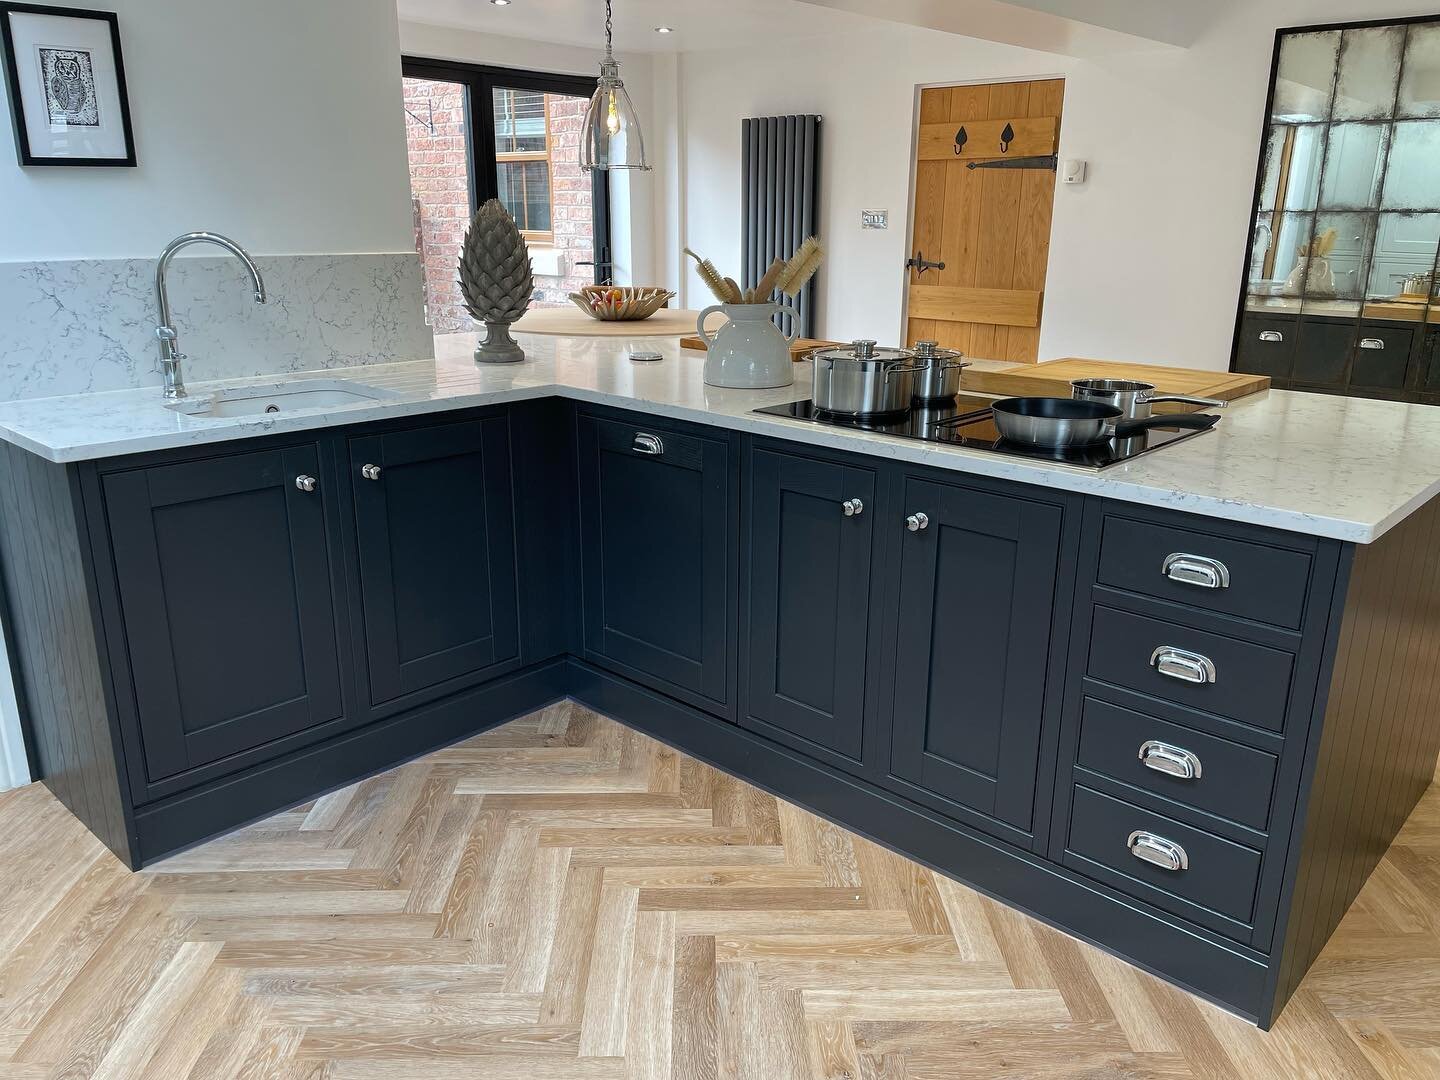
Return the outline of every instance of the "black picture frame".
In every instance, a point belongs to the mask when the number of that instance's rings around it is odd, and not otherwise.
[[[3,58],[4,74],[18,161],[24,167],[136,167],[137,163],[117,12],[32,4],[0,0],[0,54]],[[38,156],[33,153],[24,113],[23,96],[10,17],[21,14],[92,20],[108,24],[125,150],[124,157]]]

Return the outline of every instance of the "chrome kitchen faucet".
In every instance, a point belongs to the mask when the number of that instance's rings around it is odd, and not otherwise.
[[[196,231],[183,234],[171,241],[160,256],[156,272],[156,298],[159,315],[159,321],[155,332],[158,341],[163,382],[163,393],[166,400],[186,397],[180,363],[187,358],[178,348],[178,342],[169,305],[166,281],[166,270],[172,258],[180,249],[195,243],[211,243],[228,250],[243,263],[250,275],[253,285],[255,302],[262,304],[266,302],[266,290],[259,270],[247,252],[237,243],[222,235],[203,231]]]

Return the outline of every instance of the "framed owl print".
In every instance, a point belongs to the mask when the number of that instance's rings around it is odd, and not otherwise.
[[[0,47],[18,160],[21,166],[136,166],[136,160],[116,13],[18,3],[0,0]]]

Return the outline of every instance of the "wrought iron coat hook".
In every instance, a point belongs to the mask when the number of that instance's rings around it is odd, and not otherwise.
[[[965,127],[961,126],[957,131],[954,142],[954,154],[958,156],[962,153],[964,147],[968,141],[968,134]]]
[[[1000,142],[1000,147],[1001,153],[1008,153],[1011,144],[1016,137],[1014,129],[1012,124],[1008,122],[1001,133]]]

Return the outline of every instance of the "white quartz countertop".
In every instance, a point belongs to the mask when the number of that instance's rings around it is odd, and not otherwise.
[[[437,412],[553,395],[838,449],[1360,543],[1371,542],[1440,492],[1440,407],[1277,391],[1252,396],[1232,405],[1212,431],[1101,472],[756,414],[757,408],[810,397],[810,364],[797,364],[795,385],[779,390],[747,391],[711,388],[702,382],[703,354],[679,350],[678,342],[649,339],[640,344],[664,352],[661,362],[630,362],[624,340],[523,336],[528,361],[517,365],[475,366],[463,336],[456,336],[454,357],[190,386],[192,397],[226,386],[314,379],[348,379],[391,392],[386,400],[360,406],[221,419],[189,418],[164,407],[158,387],[0,403],[0,437],[53,462],[64,463]]]

